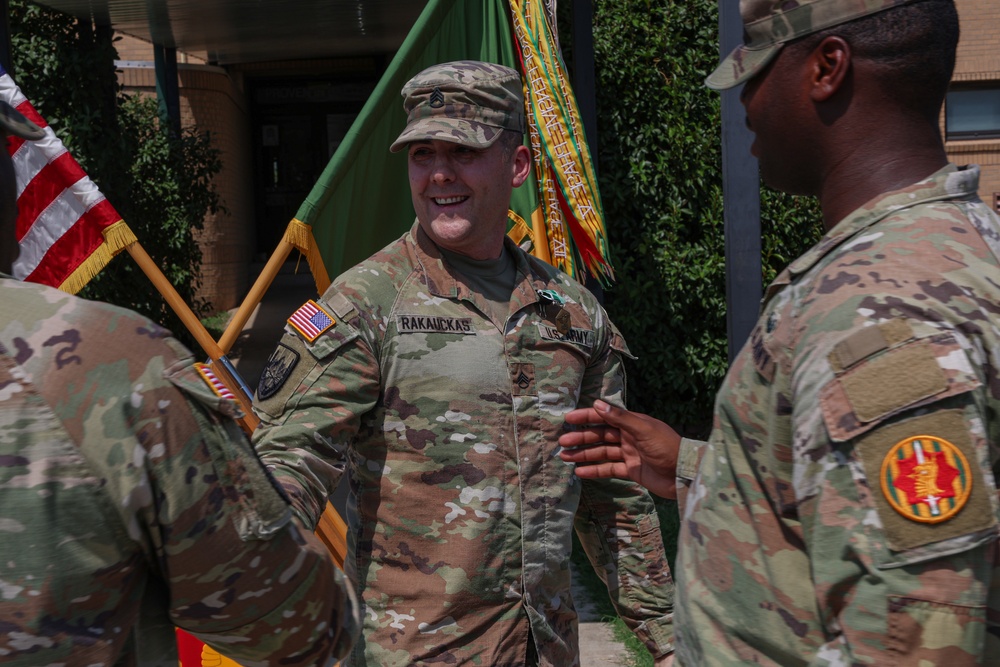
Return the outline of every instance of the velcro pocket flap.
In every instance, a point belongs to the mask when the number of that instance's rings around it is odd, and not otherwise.
[[[311,343],[307,341],[303,340],[305,346],[312,356],[318,360],[323,359],[332,354],[341,348],[346,344],[358,338],[359,334],[356,329],[341,321],[333,328],[328,331]]]
[[[964,351],[950,333],[939,333],[920,338],[913,338],[900,342],[885,340],[879,346],[874,335],[864,329],[865,340],[859,340],[855,346],[839,344],[831,355],[831,363],[837,376],[820,391],[821,410],[830,436],[834,441],[847,441],[866,432],[885,419],[901,412],[973,390],[981,385]],[[853,350],[864,349],[869,355],[860,359]]]

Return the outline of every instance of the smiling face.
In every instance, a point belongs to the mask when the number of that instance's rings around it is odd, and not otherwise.
[[[507,213],[513,188],[522,184],[527,179],[530,155],[526,147],[519,145],[509,158],[504,155],[503,140],[497,141],[487,148],[476,148],[442,140],[414,141],[407,146],[409,182],[414,209],[422,229],[439,247],[476,259],[494,259],[500,255],[507,224]]]

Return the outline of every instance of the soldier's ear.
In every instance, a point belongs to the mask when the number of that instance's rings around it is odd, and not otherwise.
[[[527,179],[530,172],[531,164],[531,155],[529,149],[522,144],[515,149],[511,162],[512,166],[512,186],[515,188],[523,184]]]
[[[836,36],[830,36],[823,39],[812,51],[809,56],[807,69],[809,90],[811,99],[815,102],[824,102],[829,100],[844,87],[851,66],[852,56],[851,47],[843,38]]]

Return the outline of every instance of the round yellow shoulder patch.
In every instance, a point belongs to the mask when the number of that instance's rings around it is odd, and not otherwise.
[[[883,459],[880,481],[882,490],[889,503],[898,513],[911,520],[923,523],[937,523],[945,521],[956,515],[968,501],[972,488],[972,479],[967,459],[957,446],[943,439],[925,435],[920,435],[904,439],[893,446]]]

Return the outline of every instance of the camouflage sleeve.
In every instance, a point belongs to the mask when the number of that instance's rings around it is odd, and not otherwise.
[[[998,499],[994,483],[987,431],[986,365],[973,359],[977,345],[958,328],[946,323],[891,316],[904,310],[903,300],[892,298],[875,326],[854,327],[837,336],[834,347],[804,344],[791,381],[801,397],[815,396],[815,400],[796,400],[794,409],[796,468],[793,483],[820,616],[834,633],[817,651],[818,664],[949,664],[981,664],[979,657],[989,655],[988,602],[996,571]]]
[[[0,598],[0,661],[16,664],[176,664],[175,624],[246,664],[316,665],[346,653],[358,630],[357,606],[324,549],[290,522],[291,511],[232,419],[236,403],[218,397],[192,363],[190,352],[148,319],[110,305],[86,301],[46,287],[6,281],[0,331],[0,506],[0,551],[5,566]]]
[[[155,520],[159,530],[151,536],[156,557],[168,583],[171,621],[237,661],[279,661],[284,665],[318,665],[347,654],[360,628],[357,604],[340,571],[333,564],[326,549],[314,535],[302,531],[291,521],[288,505],[236,425],[205,407],[219,401],[185,360],[166,370],[165,375],[186,399],[187,409],[183,410],[169,390],[163,391],[157,402],[171,401],[176,409],[164,415],[159,431],[154,423],[147,425],[142,434],[155,443],[158,436],[178,441],[187,453],[185,466],[168,459],[156,460],[152,452],[148,463],[153,488],[161,498]],[[216,487],[212,493],[201,493],[205,484]]]
[[[677,481],[677,500],[679,516],[683,517],[686,511],[688,495],[695,480],[698,468],[707,448],[707,442],[682,437],[678,456],[676,477]]]
[[[330,319],[335,323],[313,339],[290,326],[267,363],[255,399],[254,410],[262,422],[252,437],[256,450],[285,491],[296,513],[305,526],[314,529],[347,464],[350,444],[360,429],[362,416],[374,408],[378,400],[380,388],[378,362],[368,339],[337,313],[331,312]]]
[[[599,577],[605,582],[611,599],[619,615],[653,655],[658,657],[673,651],[673,583],[665,555],[659,521],[653,501],[646,490],[632,482],[617,480],[584,480],[575,526],[583,548]],[[585,375],[579,405],[588,407],[598,397],[620,406],[624,404],[626,384],[622,355],[630,355],[624,341],[611,323],[607,322],[608,339],[603,350],[597,352]]]

